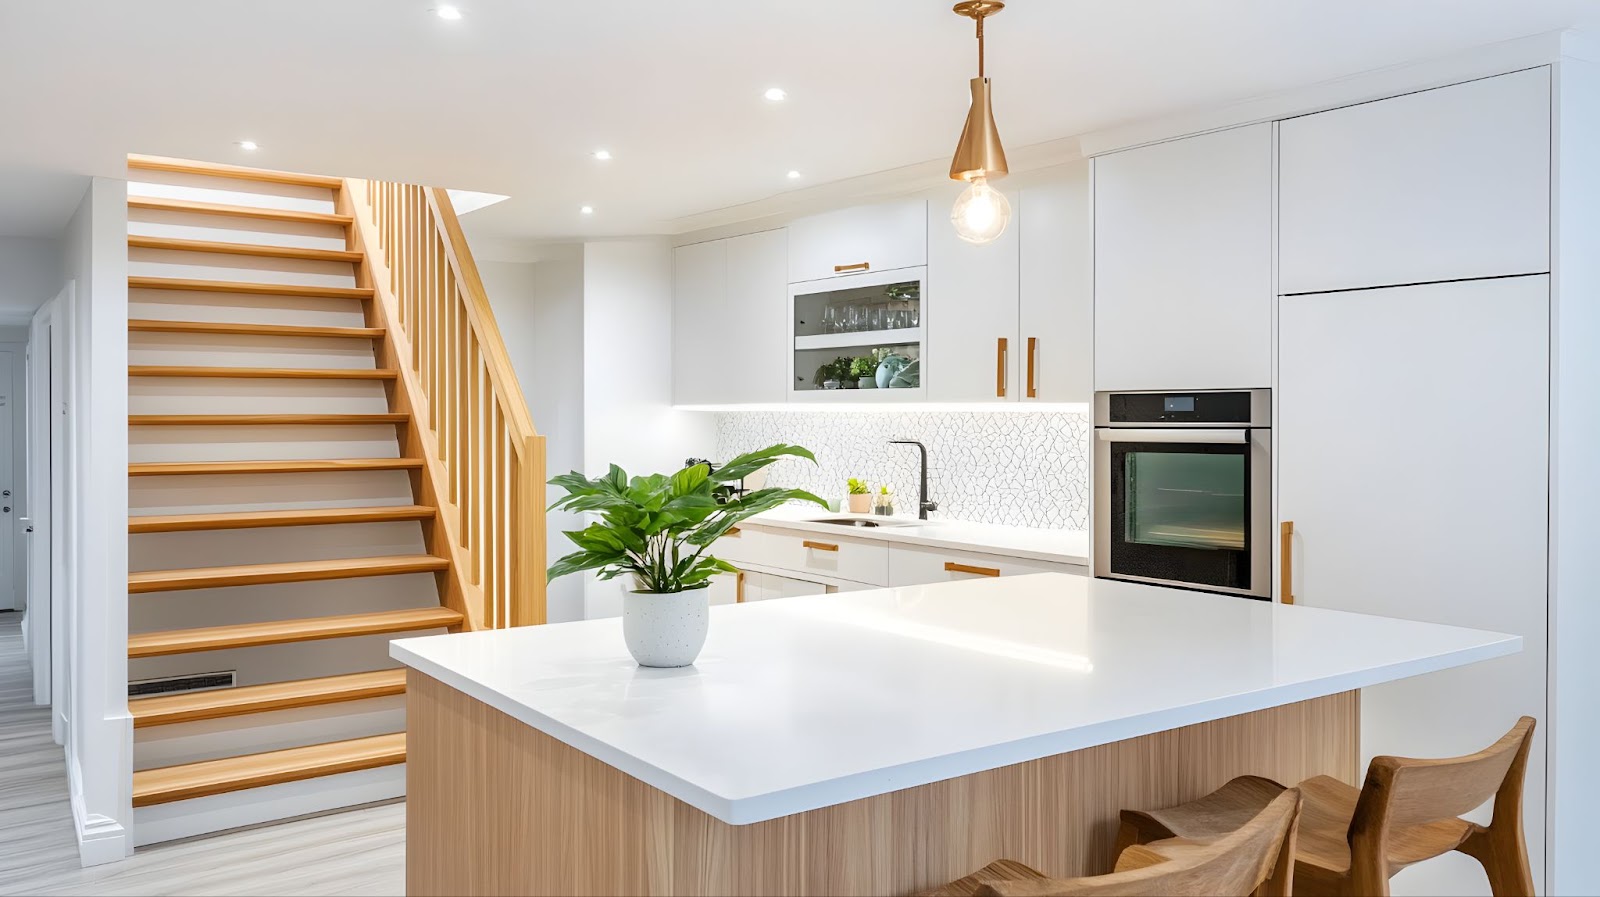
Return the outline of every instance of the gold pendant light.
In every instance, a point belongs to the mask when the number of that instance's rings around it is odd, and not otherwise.
[[[1003,0],[963,0],[952,8],[957,14],[975,19],[978,44],[978,77],[970,80],[971,106],[951,166],[950,179],[970,182],[970,187],[959,196],[952,211],[952,222],[959,236],[966,241],[980,244],[991,242],[1004,232],[1011,214],[1010,205],[1004,194],[988,185],[988,179],[1003,177],[1008,171],[1004,150],[992,114],[989,79],[985,76],[984,35],[984,18],[1005,8]]]

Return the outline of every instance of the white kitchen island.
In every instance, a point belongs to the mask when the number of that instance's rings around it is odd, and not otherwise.
[[[906,893],[957,877],[1004,855],[1057,876],[1107,871],[1118,808],[1189,801],[1238,774],[1253,773],[1289,782],[1320,773],[1357,781],[1359,688],[1517,652],[1516,636],[1057,574],[1044,574],[791,599],[713,609],[710,637],[696,666],[677,670],[641,669],[628,657],[616,619],[395,641],[391,654],[408,666],[408,885],[411,893],[730,894]]]

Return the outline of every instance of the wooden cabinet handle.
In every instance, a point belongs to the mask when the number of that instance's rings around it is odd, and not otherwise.
[[[1293,521],[1283,521],[1280,526],[1280,573],[1281,577],[1280,588],[1280,597],[1283,604],[1295,604],[1292,588],[1292,563],[1293,557],[1292,550],[1294,527]]]
[[[992,577],[1000,577],[1001,571],[996,568],[981,567],[946,561],[943,569],[948,572],[963,573]]]
[[[1030,336],[1027,340],[1027,356],[1026,367],[1027,371],[1026,390],[1026,398],[1037,398],[1036,377],[1035,373],[1038,339]]]
[[[745,603],[745,573],[741,571],[736,574],[736,603]]]
[[[724,534],[725,537],[738,537],[741,535],[741,531],[737,526],[727,528]]]
[[[865,271],[870,270],[870,262],[862,262],[853,264],[837,265],[834,266],[834,273],[840,273],[854,271]]]
[[[1000,336],[997,340],[997,378],[996,393],[997,397],[1006,397],[1006,359],[1008,339]]]
[[[837,552],[839,548],[838,544],[823,543],[805,539],[802,543],[803,547],[810,549],[822,551]]]

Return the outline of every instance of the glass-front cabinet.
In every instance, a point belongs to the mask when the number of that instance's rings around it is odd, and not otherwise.
[[[798,400],[856,402],[913,400],[923,396],[925,326],[923,297],[927,268],[914,267],[797,283],[790,285],[791,397]]]

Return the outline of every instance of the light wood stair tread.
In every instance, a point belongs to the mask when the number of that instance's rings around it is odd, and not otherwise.
[[[129,700],[129,709],[137,728],[336,703],[402,694],[405,690],[406,674],[403,668],[180,694],[152,696]]]
[[[149,155],[129,154],[127,164],[129,169],[173,172],[210,177],[323,188],[338,190],[342,188],[342,179],[330,176],[307,174]]]
[[[138,462],[129,464],[129,476],[236,474],[247,474],[420,469],[423,465],[421,459],[399,458],[368,458],[364,459],[304,459],[195,462]]]
[[[182,333],[342,338],[353,339],[369,339],[382,337],[386,331],[382,328],[320,326],[227,322],[187,321],[152,319],[129,319],[129,330],[135,332]]]
[[[128,370],[130,377],[162,377],[272,379],[394,380],[398,373],[392,369],[326,368],[259,368],[223,366],[131,365]]]
[[[129,248],[205,253],[299,260],[351,263],[358,263],[364,258],[360,251],[327,249],[218,241],[213,241],[131,234],[127,237]]]
[[[393,765],[405,762],[405,733],[396,733],[173,766],[136,771],[133,775],[133,806],[141,807],[342,773]]]
[[[131,209],[180,212],[261,220],[270,220],[348,226],[353,220],[351,215],[234,205],[157,197],[139,197],[129,196],[128,205]]]
[[[442,607],[427,608],[349,615],[333,616],[132,634],[128,640],[128,655],[135,658],[234,648],[251,647],[356,636],[452,627],[461,624],[462,614]]]
[[[130,517],[129,533],[150,533],[292,526],[423,520],[435,517],[436,511],[433,507],[418,505],[247,511],[166,515],[145,515]]]
[[[129,289],[141,289],[206,292],[279,296],[302,298],[330,298],[369,299],[375,294],[372,288],[305,285],[146,276],[129,276],[128,283]]]
[[[448,559],[425,555],[398,555],[253,564],[141,571],[128,574],[128,590],[130,594],[250,585],[291,583],[443,571],[449,568]]]
[[[129,424],[135,426],[246,426],[269,425],[358,425],[403,424],[409,420],[409,415],[402,412],[368,414],[228,414],[206,415],[174,415],[154,414],[129,416]]]

